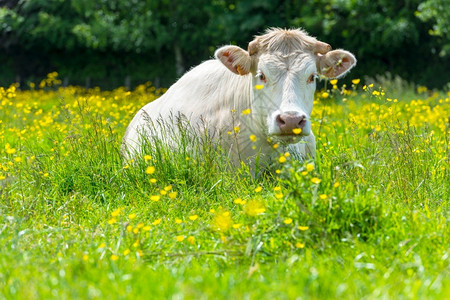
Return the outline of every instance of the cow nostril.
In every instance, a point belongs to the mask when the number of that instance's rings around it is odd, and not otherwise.
[[[303,128],[305,126],[306,122],[306,118],[304,117],[299,121],[298,126],[298,128]]]
[[[278,115],[276,119],[277,125],[280,126],[285,125],[285,121],[281,118],[281,115]]]

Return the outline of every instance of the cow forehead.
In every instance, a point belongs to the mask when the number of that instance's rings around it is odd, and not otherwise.
[[[316,57],[312,54],[307,52],[299,51],[295,51],[295,52],[285,55],[277,52],[273,53],[266,53],[260,56],[258,66],[273,75],[279,75],[287,72],[294,73],[308,73],[316,71]]]

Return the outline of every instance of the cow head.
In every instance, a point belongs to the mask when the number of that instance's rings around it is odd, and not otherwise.
[[[264,35],[255,37],[253,41],[249,43],[248,51],[236,46],[225,46],[218,49],[214,56],[223,63],[227,68],[238,76],[252,75],[252,84],[254,88],[252,95],[252,112],[265,120],[266,134],[276,137],[288,143],[295,142],[295,135],[305,136],[311,134],[311,124],[310,117],[313,105],[313,98],[316,87],[316,79],[321,75],[327,78],[339,78],[348,72],[357,63],[354,55],[347,51],[341,50],[331,50],[331,46],[317,40],[301,30],[269,29]]]

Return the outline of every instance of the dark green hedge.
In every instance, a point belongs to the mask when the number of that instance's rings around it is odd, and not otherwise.
[[[358,59],[358,66],[352,73],[352,78],[382,74],[386,72],[399,75],[406,80],[434,88],[442,88],[449,80],[450,56],[448,0],[409,1],[329,0],[280,1],[263,0],[253,1],[198,0],[186,1],[164,0],[2,0],[0,11],[0,84],[6,85],[20,79],[23,83],[40,79],[52,71],[58,71],[67,84],[96,85],[106,88],[112,88],[130,82],[132,86],[148,80],[167,87],[185,70],[211,57],[216,47],[230,43],[246,48],[253,35],[263,32],[268,27],[302,27],[313,35],[337,48],[343,48],[353,52]]]

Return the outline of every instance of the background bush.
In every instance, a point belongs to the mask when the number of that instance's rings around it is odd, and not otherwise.
[[[409,81],[435,88],[442,88],[448,81],[448,73],[450,45],[448,32],[450,13],[445,0],[412,1],[326,0],[280,1],[262,0],[255,1],[195,0],[184,2],[169,0],[160,1],[100,0],[2,0],[0,6],[0,84],[5,85],[18,81],[25,83],[42,77],[52,71],[58,71],[66,84],[98,85],[104,88],[112,88],[120,85],[133,86],[149,80],[158,85],[169,86],[186,70],[212,56],[215,49],[224,44],[233,43],[245,48],[254,35],[261,33],[268,27],[303,27],[311,34],[337,48],[344,48],[354,52],[358,60],[358,66],[351,74],[356,78],[365,75],[374,76],[388,71]]]

